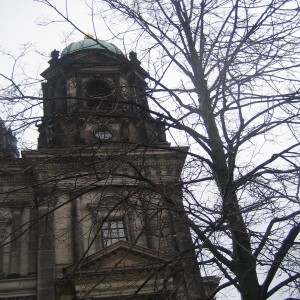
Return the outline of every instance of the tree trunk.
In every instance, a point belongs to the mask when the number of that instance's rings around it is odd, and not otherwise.
[[[206,95],[202,98],[203,110],[202,114],[209,138],[209,144],[211,151],[211,157],[213,164],[213,171],[223,203],[223,216],[225,223],[226,221],[232,236],[232,243],[233,251],[232,256],[233,262],[232,266],[228,266],[236,276],[241,289],[242,300],[260,300],[260,288],[256,271],[256,261],[251,251],[251,246],[250,239],[239,205],[237,196],[233,188],[233,174],[231,173],[226,160],[226,156],[221,138],[213,115],[208,96]]]

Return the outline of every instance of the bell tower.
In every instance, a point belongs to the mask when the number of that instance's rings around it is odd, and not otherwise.
[[[48,81],[43,84],[44,102],[44,117],[40,126],[39,148],[76,147],[95,144],[101,142],[123,142],[149,144],[158,143],[166,143],[164,130],[160,124],[151,117],[146,98],[146,85],[144,80],[147,74],[140,66],[135,53],[130,53],[130,61],[115,45],[102,41],[93,39],[88,36],[83,40],[71,44],[62,51],[60,59],[56,50],[51,53],[50,68],[41,74]]]

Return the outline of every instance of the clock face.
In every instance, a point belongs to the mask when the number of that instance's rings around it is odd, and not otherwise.
[[[95,137],[101,140],[107,140],[111,139],[113,135],[112,134],[110,131],[106,130],[100,130],[95,132]]]

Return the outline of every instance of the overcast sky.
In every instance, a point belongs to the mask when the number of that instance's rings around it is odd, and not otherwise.
[[[39,51],[40,55],[36,55],[34,60],[30,63],[37,68],[38,63],[43,63],[43,68],[47,67],[46,63],[50,53],[54,48],[60,51],[66,46],[65,38],[73,31],[72,36],[68,37],[68,43],[83,38],[82,34],[73,30],[72,26],[62,21],[62,18],[52,9],[37,1],[31,0],[11,0],[7,1],[1,0],[0,24],[1,36],[0,45],[0,49],[13,54],[18,55],[23,44],[31,43],[36,51]],[[92,21],[90,17],[89,11],[84,1],[80,0],[73,0],[69,2],[68,10],[69,18],[83,31],[94,35],[94,30]],[[103,22],[98,17],[95,24],[98,38],[104,39],[108,39],[109,35]],[[57,5],[61,11],[65,12],[64,0],[51,1]],[[0,62],[3,70],[3,65],[8,66],[0,55]],[[39,24],[47,23],[48,20],[53,22],[44,26]]]

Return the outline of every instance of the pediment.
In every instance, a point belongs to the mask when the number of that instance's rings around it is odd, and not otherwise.
[[[158,268],[164,265],[169,265],[171,261],[171,258],[165,255],[160,254],[150,249],[134,245],[123,241],[120,241],[87,257],[80,261],[69,266],[64,269],[64,274],[88,273],[131,270],[141,270]]]

